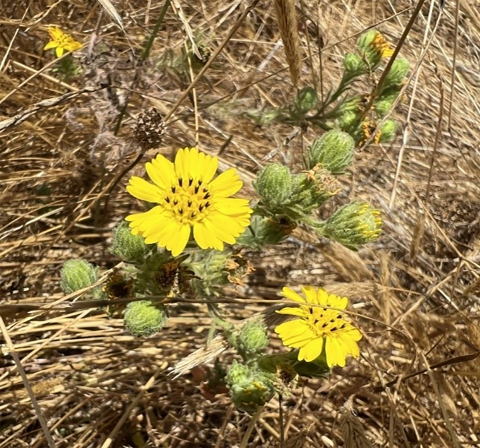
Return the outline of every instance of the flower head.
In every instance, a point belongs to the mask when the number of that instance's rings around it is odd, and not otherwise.
[[[156,243],[159,247],[166,247],[176,257],[186,248],[193,228],[193,237],[200,248],[204,249],[211,248],[223,251],[224,243],[234,244],[237,237],[244,232],[250,221],[251,210],[246,199],[231,198],[243,185],[235,169],[229,169],[213,179],[218,167],[218,159],[200,152],[195,148],[187,148],[178,150],[174,164],[161,155],[146,164],[146,170],[153,184],[139,177],[132,177],[126,190],[138,199],[158,204],[147,212],[130,215],[126,218],[134,235],[140,234],[144,237],[146,244]]]
[[[50,27],[48,31],[52,40],[45,45],[44,50],[55,49],[56,56],[59,58],[63,55],[64,52],[71,52],[82,48],[82,44],[75,40],[68,34],[62,32],[60,28],[56,27]]]
[[[341,312],[348,304],[347,298],[329,294],[321,288],[316,289],[310,285],[302,288],[304,298],[288,287],[284,287],[282,291],[283,296],[301,305],[297,307],[287,307],[277,311],[276,313],[295,316],[299,319],[284,322],[276,327],[275,331],[280,337],[285,345],[294,348],[299,349],[298,356],[299,361],[313,362],[325,351],[326,360],[329,367],[337,365],[344,367],[347,355],[351,355],[355,357],[359,356],[358,342],[362,336],[359,330],[352,325]]]

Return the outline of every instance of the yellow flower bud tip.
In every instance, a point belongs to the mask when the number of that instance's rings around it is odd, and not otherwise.
[[[394,52],[394,50],[391,46],[386,40],[384,36],[379,32],[378,31],[372,42],[372,45],[377,51],[380,54],[381,58],[387,58],[392,56]]]

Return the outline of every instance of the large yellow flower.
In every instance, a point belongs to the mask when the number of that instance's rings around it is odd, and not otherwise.
[[[155,243],[170,250],[173,256],[179,255],[185,248],[188,242],[193,228],[193,237],[201,249],[211,248],[223,250],[224,243],[234,244],[236,239],[249,224],[252,211],[248,204],[248,200],[230,197],[239,191],[243,184],[234,168],[228,170],[213,179],[218,167],[218,159],[200,152],[195,148],[179,149],[174,164],[161,155],[146,164],[146,170],[153,184],[139,177],[132,177],[126,190],[136,198],[158,204],[147,212],[126,216],[133,234],[141,234],[147,244]]]
[[[50,27],[48,31],[52,40],[45,45],[44,50],[55,49],[56,56],[59,58],[62,56],[65,51],[68,52],[77,50],[82,48],[82,44],[73,39],[69,34],[63,33],[61,29],[57,27]]]
[[[288,287],[284,287],[282,291],[283,296],[300,304],[298,307],[287,307],[277,311],[277,313],[295,316],[299,318],[278,325],[275,330],[286,346],[299,349],[298,360],[310,362],[318,358],[324,349],[328,366],[338,365],[343,367],[347,356],[351,355],[355,357],[359,356],[359,348],[357,343],[362,337],[360,331],[351,324],[344,316],[340,310],[345,309],[348,303],[347,298],[329,294],[321,288],[317,290],[311,286],[306,286],[302,288],[304,298]]]

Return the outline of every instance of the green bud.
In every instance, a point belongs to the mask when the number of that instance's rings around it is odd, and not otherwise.
[[[275,389],[273,384],[274,376],[271,374],[261,370],[256,366],[250,367],[234,361],[227,374],[225,380],[230,390],[231,397],[233,402],[238,409],[246,412],[252,414],[258,410],[258,408],[266,404],[272,397],[275,392]]]
[[[148,250],[148,246],[144,242],[144,238],[140,235],[133,235],[130,228],[126,222],[122,222],[114,229],[111,244],[109,252],[119,257],[124,261],[130,263],[135,263],[137,264],[143,262],[146,254]]]
[[[380,132],[380,136],[379,141],[380,143],[389,142],[393,140],[396,134],[397,129],[397,125],[395,121],[393,120],[386,120],[381,127]]]
[[[155,306],[150,300],[143,300],[129,303],[124,314],[124,323],[127,330],[133,335],[139,337],[146,337],[151,336],[159,332],[167,324],[167,319],[166,308],[159,306]]]
[[[313,142],[309,150],[309,163],[308,168],[311,169],[319,163],[333,175],[342,174],[351,163],[354,153],[355,142],[351,136],[344,132],[336,130],[332,130],[327,132]]]
[[[251,221],[250,225],[245,231],[237,240],[237,244],[252,247],[259,248],[265,245],[277,244],[279,243],[292,233],[296,226],[295,222],[286,215],[281,215],[270,218],[264,217],[257,215],[253,215]]]
[[[320,232],[325,236],[335,240],[347,247],[353,250],[357,250],[359,245],[371,242],[378,238],[381,232],[383,223],[378,210],[371,207],[368,203],[361,201],[355,201],[342,207],[333,214],[326,222]]]
[[[61,271],[61,282],[60,284],[63,291],[67,294],[69,294],[89,286],[97,281],[97,268],[85,260],[81,259],[72,259],[65,262]]]
[[[391,109],[394,102],[398,96],[399,91],[390,89],[385,91],[375,103],[374,105],[376,113],[381,117],[383,117],[388,113],[389,113]]]
[[[305,87],[299,91],[295,103],[297,109],[304,114],[312,110],[318,103],[318,99],[317,94],[314,88],[310,87]]]
[[[345,73],[347,77],[351,78],[359,76],[368,72],[368,68],[365,62],[361,57],[356,54],[352,53],[347,53],[344,58],[343,62]]]
[[[242,327],[238,339],[239,348],[240,352],[246,355],[247,359],[263,351],[267,347],[269,342],[267,334],[267,328],[263,323],[257,320],[247,321]]]
[[[340,116],[336,122],[340,129],[344,130],[348,130],[353,126],[358,123],[358,119],[359,115],[357,113],[353,112],[346,112]]]
[[[278,163],[274,163],[266,166],[258,173],[255,187],[258,193],[262,198],[267,206],[281,206],[290,202],[292,191],[292,175],[287,167]]]
[[[399,90],[401,86],[404,81],[410,67],[410,64],[408,60],[404,58],[397,58],[393,63],[391,68],[386,77],[384,83],[382,87],[382,91],[394,87]]]
[[[381,33],[374,29],[372,29],[362,34],[357,41],[357,46],[362,58],[367,60],[371,70],[375,69],[383,58],[389,57],[393,52],[389,44]]]

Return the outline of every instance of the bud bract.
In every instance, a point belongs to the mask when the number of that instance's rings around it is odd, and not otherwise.
[[[69,294],[89,286],[97,281],[97,268],[85,260],[81,259],[72,259],[65,262],[61,271],[61,282],[60,284],[63,291],[67,294]]]
[[[124,323],[126,328],[132,335],[140,337],[147,337],[157,333],[167,324],[167,316],[166,309],[162,306],[157,306],[148,300],[143,300],[129,303],[125,311],[124,318]]]
[[[351,163],[354,153],[355,142],[351,136],[345,132],[337,130],[332,130],[327,132],[313,142],[309,150],[309,164],[308,168],[312,169],[316,165],[320,164],[332,174],[337,175],[342,174]]]
[[[357,250],[359,245],[374,241],[381,233],[383,223],[378,210],[371,207],[368,203],[361,201],[355,201],[342,207],[338,210],[327,220],[321,234],[327,237],[335,240],[347,247],[353,250]]]
[[[126,222],[121,222],[113,231],[111,245],[109,250],[112,254],[116,255],[126,262],[131,263],[142,263],[148,250],[148,246],[144,242],[144,238],[140,235],[133,235],[130,228]]]
[[[290,202],[292,191],[292,175],[287,167],[278,163],[274,163],[266,166],[258,173],[257,179],[255,182],[255,187],[258,193],[262,198],[267,206],[279,206]]]
[[[375,103],[374,105],[376,113],[381,117],[384,117],[388,113],[389,113],[392,107],[394,102],[398,96],[399,91],[390,89],[384,92]]]

